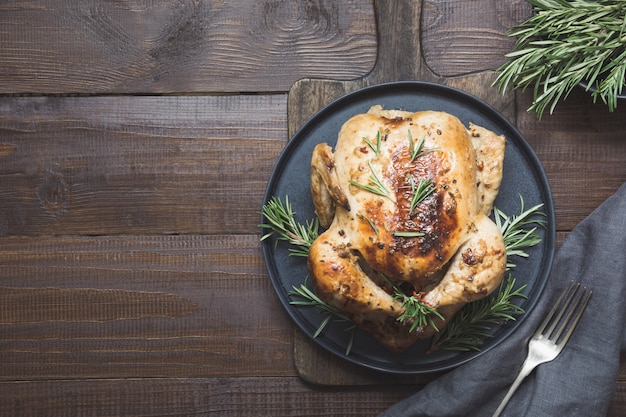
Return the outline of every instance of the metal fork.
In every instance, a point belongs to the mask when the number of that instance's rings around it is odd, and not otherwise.
[[[559,354],[570,337],[579,321],[592,295],[592,291],[587,292],[586,288],[580,288],[580,283],[574,285],[571,281],[564,290],[551,310],[535,332],[529,343],[527,358],[523,364],[518,375],[492,417],[498,417],[501,413],[523,380],[540,364],[554,360]]]

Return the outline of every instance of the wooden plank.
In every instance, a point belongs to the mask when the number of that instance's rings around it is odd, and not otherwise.
[[[10,417],[32,415],[58,416],[63,415],[96,415],[101,417],[112,416],[116,417],[146,415],[188,416],[193,415],[228,417],[252,416],[259,417],[317,417],[321,416],[336,417],[373,417],[397,401],[411,394],[416,389],[412,387],[379,388],[361,391],[340,390],[332,391],[312,389],[296,377],[288,378],[224,378],[184,379],[167,378],[115,380],[79,380],[47,382],[0,383],[0,389],[4,394],[0,400],[0,417]]]
[[[291,352],[293,348],[291,324],[270,283],[261,254],[258,236],[213,235],[209,236],[133,236],[0,238],[0,349],[2,360],[0,380],[33,380],[79,378],[214,377],[229,376],[294,376]]]
[[[269,95],[157,97],[98,97],[0,98],[0,142],[4,150],[0,158],[0,235],[74,234],[78,235],[179,233],[258,233],[259,214],[264,190],[272,168],[287,139],[286,114],[286,95]]]
[[[364,77],[374,66],[377,58],[376,29],[372,2],[363,0],[349,2],[333,1],[312,3],[298,2],[232,2],[220,3],[212,0],[162,3],[89,1],[76,4],[70,0],[38,2],[36,6],[23,0],[0,6],[0,83],[3,93],[144,93],[260,91],[286,91],[292,83],[301,78],[319,78],[349,80]],[[514,3],[490,0],[443,2],[431,0],[424,2],[424,58],[434,72],[447,77],[495,68],[503,62],[502,50],[509,50],[513,40],[505,36],[506,29],[527,17],[531,9]],[[481,19],[468,18],[476,15],[466,7],[481,11]],[[213,48],[216,39],[223,48]]]
[[[376,31],[371,0],[308,2],[270,1],[260,2],[255,0],[223,2],[214,0],[159,2],[128,1],[120,2],[93,0],[77,2],[70,0],[47,0],[34,2],[21,0],[0,3],[0,90],[4,93],[161,93],[286,91],[293,82],[302,77],[330,77],[340,79],[350,79],[363,76],[373,67],[376,57]]]

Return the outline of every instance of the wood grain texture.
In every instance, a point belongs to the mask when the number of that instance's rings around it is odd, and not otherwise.
[[[317,387],[298,378],[297,333],[272,288],[260,252],[258,221],[264,188],[278,156],[294,129],[327,101],[359,86],[388,80],[419,79],[448,83],[490,100],[518,125],[545,165],[557,206],[558,241],[626,180],[625,107],[610,115],[579,90],[541,123],[525,111],[530,95],[518,94],[515,102],[482,88],[494,75],[487,71],[500,64],[512,41],[505,37],[506,28],[529,15],[528,4],[522,0],[424,0],[422,9],[410,0],[318,0],[218,1],[214,0],[128,1],[19,0],[0,3],[0,416],[136,415],[295,416],[372,416],[419,389],[425,380],[382,377],[358,370],[365,385],[347,386],[354,374],[333,373],[342,387]],[[626,369],[622,366],[609,417],[623,416],[626,405]],[[293,83],[300,92],[299,103],[286,95]],[[375,17],[374,6],[385,5]]]
[[[626,180],[626,106],[622,105],[613,113],[608,112],[605,106],[600,103],[594,104],[589,96],[581,89],[575,89],[569,97],[557,107],[553,115],[546,114],[538,121],[536,114],[525,112],[533,100],[530,91],[517,95],[518,105],[518,126],[537,154],[547,173],[551,188],[556,211],[557,231],[568,231],[572,229],[618,189]]]
[[[214,235],[210,236],[136,236],[0,238],[0,336],[0,380],[26,380],[86,378],[108,378],[276,376],[293,375],[291,326],[270,284],[261,255],[257,235]]]
[[[0,400],[0,417],[14,417],[20,415],[69,415],[96,415],[101,417],[134,416],[141,415],[183,417],[194,415],[205,416],[234,417],[250,416],[259,417],[295,416],[304,417],[373,417],[397,401],[409,395],[414,391],[415,387],[378,387],[368,390],[313,390],[296,377],[286,378],[201,378],[185,380],[170,378],[143,380],[130,379],[124,380],[57,381],[54,385],[41,382],[13,383],[0,383],[0,389],[4,394]]]
[[[162,317],[174,319],[192,314],[197,308],[197,303],[175,295],[161,292],[137,291],[131,291],[115,289],[102,289],[80,288],[69,289],[63,288],[21,288],[0,286],[0,305],[5,306],[0,313],[0,324],[29,324],[33,323],[82,322],[103,322],[115,320],[137,320],[148,317],[158,318]]]
[[[186,97],[94,97],[0,98],[0,134],[6,147],[13,151],[0,157],[0,235],[72,234],[76,235],[180,233],[256,233],[264,188],[276,159],[286,142],[285,95],[262,95]]]
[[[261,2],[254,0],[224,2],[213,0],[184,0],[157,2],[131,1],[97,1],[48,0],[35,2],[22,0],[0,4],[0,92],[5,93],[89,93],[174,93],[286,91],[293,82],[302,77],[327,77],[349,79],[365,75],[372,67],[376,58],[376,33],[371,2],[367,0],[335,1],[331,0],[301,1],[269,0]]]
[[[515,40],[506,35],[510,28],[528,18],[531,13],[531,5],[523,0],[468,0],[423,0],[423,18],[421,22],[424,60],[432,71],[440,76],[449,77],[475,72],[494,70],[506,61],[503,52],[512,50]]]

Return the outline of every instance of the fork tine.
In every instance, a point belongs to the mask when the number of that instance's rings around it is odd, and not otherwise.
[[[550,331],[545,335],[556,341],[557,340],[569,321],[583,293],[578,294],[578,289],[580,289],[580,284],[577,284],[570,292],[566,301],[562,307],[561,306],[560,314],[557,320],[554,321],[550,327]],[[579,296],[572,302],[573,298],[577,295]],[[561,320],[566,312],[567,314],[563,320]],[[558,324],[560,324],[559,328],[555,330],[555,329]]]
[[[585,294],[586,289],[584,287],[575,304],[568,315],[568,319],[561,327],[559,331],[559,335],[569,320],[572,314],[578,309],[576,314],[574,318],[571,322],[567,331],[558,344],[559,347],[563,347],[569,339],[575,328],[580,320],[581,317],[588,304],[592,294],[592,290],[588,293],[584,300],[582,299]],[[581,300],[582,300],[582,304],[580,304]],[[555,340],[556,343],[556,337]]]
[[[581,298],[584,293],[584,289],[570,307],[570,304],[578,292],[580,288],[580,283],[578,283],[570,292],[564,304],[560,309],[560,312],[558,316],[551,325],[549,330],[546,334],[546,336],[551,338],[556,344],[556,342],[567,325],[571,317],[574,312],[577,305]],[[561,326],[554,332],[556,327],[560,322]],[[563,316],[567,312],[565,319],[561,320]]]
[[[565,297],[568,293],[573,283],[574,282],[570,282],[563,291],[560,295],[558,299],[554,304],[552,308],[546,316],[535,332],[535,335],[538,335],[542,334],[547,325],[550,323],[555,313],[560,307],[561,303]],[[562,314],[561,310],[555,322],[558,322]]]

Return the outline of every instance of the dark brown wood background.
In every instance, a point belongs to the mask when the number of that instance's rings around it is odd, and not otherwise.
[[[334,388],[312,386],[299,378],[294,361],[294,328],[272,290],[260,252],[258,222],[264,188],[276,159],[290,136],[290,90],[305,80],[369,81],[427,75],[439,80],[477,76],[500,65],[513,45],[506,29],[530,15],[529,5],[521,0],[448,0],[400,1],[342,0],[196,1],[19,0],[0,3],[0,416],[35,415],[68,415],[371,416],[420,388],[414,384],[385,384]],[[529,93],[516,93],[513,107],[506,109],[541,159],[548,174],[555,201],[559,241],[626,180],[626,105],[611,114],[578,89],[551,115],[540,120],[525,111],[531,102]],[[626,371],[622,371],[609,416],[626,414]],[[404,8],[411,26],[393,19],[380,26],[377,11],[397,12],[396,7]],[[421,44],[406,50],[379,49],[379,45],[406,45],[419,39]],[[317,101],[314,86],[308,100]]]

